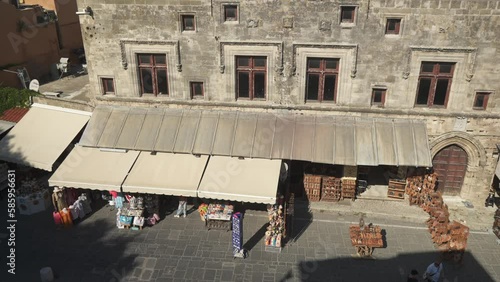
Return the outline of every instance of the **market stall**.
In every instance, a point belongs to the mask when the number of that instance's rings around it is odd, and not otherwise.
[[[128,203],[123,203],[119,208],[117,215],[117,226],[120,228],[131,228],[136,230],[138,229],[142,229],[144,225],[145,221],[144,212],[144,199],[141,197],[130,197]]]
[[[233,213],[234,209],[233,205],[225,204],[209,204],[206,211],[205,218],[205,225],[208,230],[213,229],[218,229],[222,230],[231,231],[232,225],[231,223],[232,219],[231,217]]]
[[[35,179],[28,178],[28,179],[20,181],[20,185],[16,188],[16,201],[20,214],[25,215],[29,215],[43,211],[47,209],[51,204],[50,199],[50,195],[48,190],[48,186],[43,184],[39,181]]]
[[[363,257],[368,257],[372,256],[374,248],[379,248],[383,247],[383,240],[382,231],[379,226],[374,226],[370,224],[368,226],[364,226],[360,225],[351,225],[349,228],[349,232],[352,244],[355,248],[358,256]]]

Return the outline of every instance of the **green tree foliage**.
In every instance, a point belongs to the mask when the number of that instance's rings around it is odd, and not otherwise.
[[[38,93],[27,89],[19,89],[8,87],[0,87],[0,115],[2,115],[5,110],[12,108],[19,107],[26,108],[30,106],[30,97],[38,95]]]

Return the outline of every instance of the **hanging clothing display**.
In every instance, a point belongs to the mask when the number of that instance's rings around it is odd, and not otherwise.
[[[64,196],[64,191],[58,187],[55,187],[53,191],[52,197],[52,201],[54,208],[56,211],[60,211],[66,208],[68,208],[68,203],[67,205],[65,194]]]

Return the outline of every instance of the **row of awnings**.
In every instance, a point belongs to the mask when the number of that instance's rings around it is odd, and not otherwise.
[[[148,151],[243,157],[249,158],[301,160],[311,162],[354,166],[359,165],[373,166],[384,165],[426,167],[432,167],[425,122],[406,119],[379,119],[356,117],[267,113],[263,112],[219,111],[187,109],[129,108],[131,107],[97,106],[80,142],[81,146],[115,148]]]
[[[64,151],[69,151],[77,135],[85,128],[79,143],[69,154],[50,179],[49,185],[92,189],[177,195],[249,202],[274,203],[278,180],[283,160],[298,160],[341,165],[384,165],[428,167],[432,166],[425,124],[417,121],[400,119],[373,119],[357,117],[323,116],[258,112],[190,110],[99,106],[91,113],[44,105],[34,104],[25,117],[0,140],[0,159],[11,162],[51,171]]]
[[[281,168],[281,160],[244,159],[216,156],[196,156],[188,154],[157,153],[134,151],[112,151],[76,146],[49,180],[49,185],[90,189],[122,191],[126,193],[145,193],[192,197],[198,197],[214,199],[269,204],[274,204],[276,200],[276,194]]]

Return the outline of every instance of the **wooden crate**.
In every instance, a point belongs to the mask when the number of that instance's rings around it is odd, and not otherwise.
[[[320,199],[321,193],[320,195],[321,191],[320,189],[306,189],[306,195],[309,201],[319,201]]]
[[[404,191],[396,190],[392,189],[388,189],[388,193],[387,196],[391,198],[404,199]]]
[[[321,175],[305,174],[304,175],[304,183],[314,183],[321,184],[322,177]]]
[[[342,195],[341,194],[342,190],[341,189],[341,183],[339,178],[337,178],[329,176],[323,176],[322,182],[321,195],[321,200],[324,201],[338,201],[340,200]]]
[[[404,180],[390,179],[388,185],[388,191],[387,195],[388,197],[400,199],[404,199],[405,192],[406,188],[406,181]]]
[[[320,175],[304,174],[304,187],[306,194],[307,197],[309,201],[319,201],[321,196],[321,190],[322,176]]]

